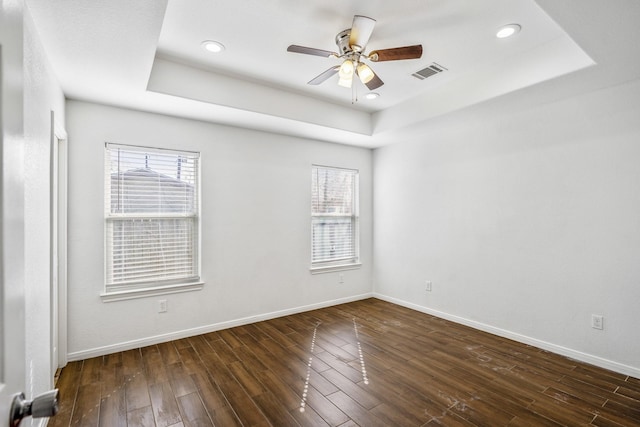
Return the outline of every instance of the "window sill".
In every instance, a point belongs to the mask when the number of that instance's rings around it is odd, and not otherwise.
[[[348,264],[333,265],[327,266],[323,266],[311,267],[310,270],[311,274],[319,274],[340,271],[358,269],[361,267],[362,263],[350,263]]]
[[[195,283],[180,284],[149,288],[112,292],[99,294],[103,303],[142,298],[152,296],[162,295],[186,292],[203,290],[204,282],[193,282]]]

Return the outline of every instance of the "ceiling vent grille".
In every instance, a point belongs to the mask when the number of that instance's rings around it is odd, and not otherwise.
[[[447,70],[446,68],[435,62],[425,68],[414,73],[411,75],[421,80],[423,80],[427,78],[440,73]]]

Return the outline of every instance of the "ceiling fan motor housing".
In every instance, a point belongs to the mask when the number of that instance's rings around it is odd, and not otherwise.
[[[338,46],[340,55],[344,55],[353,51],[349,43],[350,37],[351,29],[345,29],[336,35],[335,41],[337,46]]]

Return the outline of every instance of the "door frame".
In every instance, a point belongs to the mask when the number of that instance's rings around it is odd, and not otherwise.
[[[51,263],[50,279],[51,301],[51,362],[52,382],[58,368],[64,367],[67,363],[67,225],[67,191],[68,187],[67,142],[67,134],[63,127],[56,119],[55,112],[51,110],[51,128],[50,203]]]

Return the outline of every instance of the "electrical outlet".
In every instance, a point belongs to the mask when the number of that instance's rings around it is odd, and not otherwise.
[[[591,324],[592,328],[602,330],[604,329],[604,319],[602,315],[598,315],[592,314],[591,320]]]
[[[165,299],[158,301],[158,312],[161,313],[167,312],[168,309],[167,304],[167,300]]]
[[[344,275],[345,274],[341,273],[339,275],[339,282],[340,284],[344,283]]]
[[[432,282],[427,280],[426,282],[425,280],[425,291],[430,292],[432,291]]]

